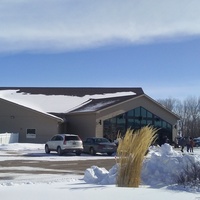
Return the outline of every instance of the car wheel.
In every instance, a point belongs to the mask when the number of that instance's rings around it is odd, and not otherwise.
[[[77,151],[76,154],[78,156],[82,155],[81,154],[81,151]]]
[[[61,156],[63,152],[62,151],[61,147],[59,147],[61,146],[57,147],[57,152],[59,156]]]
[[[93,147],[90,148],[90,153],[91,155],[95,155],[96,153]]]
[[[49,154],[50,152],[48,145],[45,145],[45,150],[46,154]]]

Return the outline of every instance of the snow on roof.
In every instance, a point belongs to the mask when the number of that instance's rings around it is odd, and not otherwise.
[[[137,94],[131,91],[129,92],[103,93],[105,94],[86,95],[82,97],[77,96],[59,95],[51,95],[37,94],[23,93],[18,91],[20,90],[0,90],[0,98],[1,98],[14,103],[42,112],[49,113],[66,113],[76,108],[86,104],[89,103],[91,99],[102,99],[114,97],[127,96],[131,95],[135,95]],[[95,109],[91,107],[86,109],[88,111],[89,108],[91,112]]]
[[[98,109],[103,107],[107,105],[109,105],[115,102],[114,100],[112,101],[100,102],[94,105],[89,105],[85,107],[84,106],[81,110],[80,108],[78,112],[90,112],[98,110]],[[78,106],[81,107],[83,106]]]

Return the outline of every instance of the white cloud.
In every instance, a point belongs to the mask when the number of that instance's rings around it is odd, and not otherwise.
[[[100,0],[47,0],[17,0],[2,0],[0,3],[0,52],[11,51],[21,51],[25,50],[36,51],[60,51],[81,48],[85,48],[103,45],[110,43],[122,42],[131,43],[141,43],[164,37],[172,37],[182,35],[200,35],[200,0],[170,0],[166,1],[154,0]]]

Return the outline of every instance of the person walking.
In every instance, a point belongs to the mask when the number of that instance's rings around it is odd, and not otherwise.
[[[193,138],[190,138],[190,148],[189,150],[192,154],[193,152],[193,148],[195,143],[194,142]]]
[[[189,152],[190,148],[190,139],[189,135],[186,139],[187,152]]]
[[[184,148],[186,145],[186,140],[183,136],[179,141],[179,145],[181,146],[181,152],[184,152]]]

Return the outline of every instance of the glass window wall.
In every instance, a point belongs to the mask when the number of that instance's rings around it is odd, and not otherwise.
[[[106,120],[104,120],[103,125],[104,137],[106,137],[111,140],[117,139],[116,138],[116,137],[119,132],[122,136],[123,135],[125,134],[127,129],[130,128],[134,130],[137,130],[147,125],[151,125],[158,129],[157,133],[158,135],[158,143],[161,144],[163,143],[163,139],[167,136],[169,140],[172,140],[172,125],[162,119],[149,111],[142,107],[138,107],[134,109],[122,114]]]

